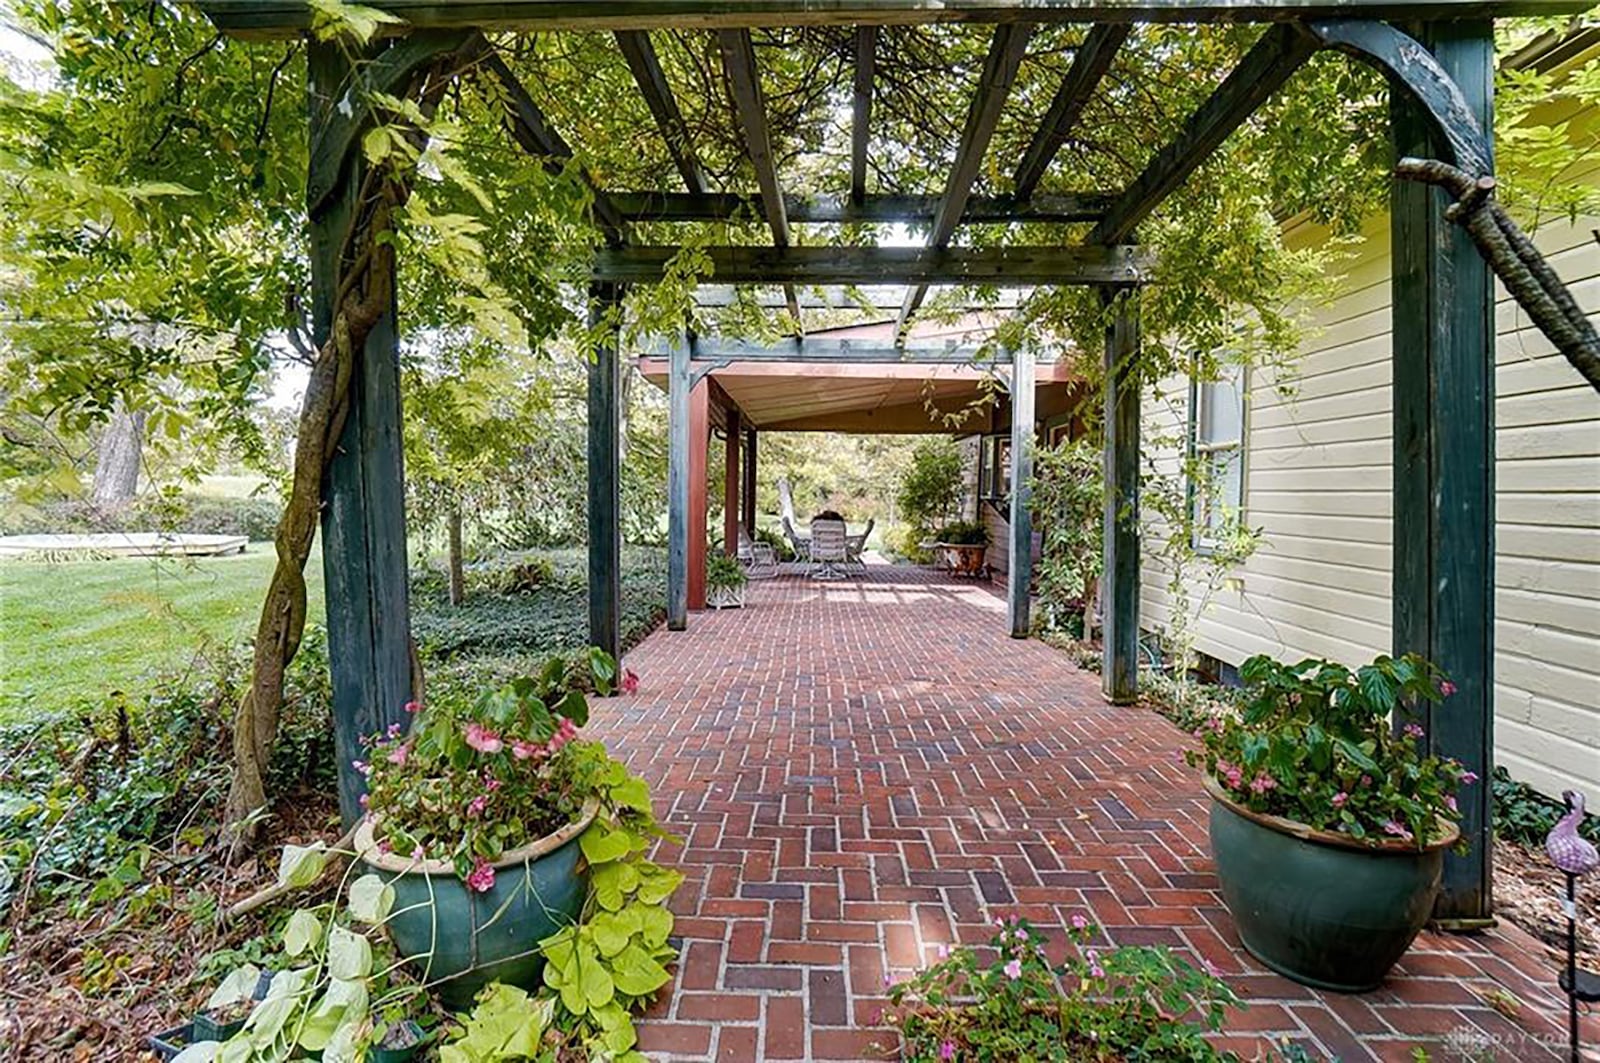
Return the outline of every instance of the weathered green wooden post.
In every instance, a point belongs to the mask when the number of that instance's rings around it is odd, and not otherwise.
[[[590,291],[592,328],[610,321],[588,364],[587,474],[588,478],[588,598],[590,643],[620,659],[621,639],[621,533],[620,506],[621,361],[618,348],[621,292],[615,284],[596,284]]]
[[[350,379],[348,415],[325,477],[322,528],[328,642],[341,817],[347,824],[359,817],[364,780],[351,766],[361,755],[360,738],[407,719],[404,706],[412,697],[407,561],[396,314],[391,289],[390,308],[369,332]],[[367,167],[358,144],[344,157],[319,163],[338,171],[328,175],[313,168],[308,185],[336,189],[310,217],[314,339],[320,346],[330,333],[339,268],[337,257],[356,210],[356,197]],[[313,143],[348,89],[353,69],[344,44],[312,41],[308,44],[310,127]]]
[[[1467,856],[1446,855],[1442,894],[1435,908],[1436,919],[1464,928],[1491,920],[1492,840],[1489,777],[1492,766],[1494,646],[1494,293],[1491,272],[1465,232],[1443,216],[1449,201],[1441,191],[1417,183],[1395,182],[1392,195],[1394,504],[1393,523],[1393,641],[1395,653],[1419,652],[1445,669],[1457,692],[1419,718],[1433,752],[1458,758],[1482,778],[1461,797],[1464,836],[1471,847]],[[1494,50],[1492,23],[1482,20],[1429,24],[1413,30],[1452,77],[1486,136],[1492,129]],[[1420,108],[1402,87],[1392,91],[1392,134],[1396,156],[1449,157]]]
[[[688,573],[690,409],[690,355],[693,338],[689,337],[673,345],[669,360],[668,571],[667,602],[667,623],[669,630],[680,631],[686,629],[688,605]]]
[[[1133,703],[1137,697],[1140,571],[1139,483],[1140,395],[1136,363],[1139,345],[1138,290],[1119,293],[1116,289],[1104,288],[1101,296],[1112,317],[1107,327],[1104,360],[1104,559],[1101,592],[1103,623],[1102,693],[1108,702],[1120,705]]]
[[[1030,589],[1033,571],[1031,503],[1031,489],[1036,399],[1034,353],[1025,345],[1012,353],[1010,398],[1011,402],[1011,448],[1008,581],[1008,608],[1011,637],[1028,638],[1030,624]]]

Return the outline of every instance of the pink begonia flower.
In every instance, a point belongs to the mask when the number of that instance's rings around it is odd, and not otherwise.
[[[360,795],[358,800],[361,808],[366,809],[370,802],[370,798],[368,794],[364,793]]]
[[[420,707],[419,703],[413,700],[404,704],[404,711],[411,714],[415,714],[420,711]]]
[[[543,756],[545,751],[542,746],[524,741],[516,738],[511,744],[513,756],[519,760],[524,760]]]
[[[412,859],[419,862],[426,860],[426,851],[424,846],[418,842],[412,854]]]
[[[502,782],[497,778],[489,777],[484,780],[485,790],[491,794],[501,788]]]
[[[1445,805],[1453,812],[1459,812],[1457,800],[1453,795],[1447,795],[1444,800]]]
[[[398,766],[404,766],[408,758],[410,751],[410,742],[401,744],[387,754],[386,758],[389,762]]]
[[[1087,928],[1088,922],[1086,918],[1081,914],[1074,914],[1071,918],[1071,924],[1075,930],[1083,930]]]
[[[468,805],[466,811],[469,817],[476,817],[482,814],[489,800],[486,795],[478,795],[471,800]]]
[[[944,944],[939,944],[936,950],[938,958],[942,961],[948,959],[950,952],[948,945]]]
[[[628,694],[632,694],[637,691],[639,684],[639,680],[636,674],[629,669],[624,669],[621,678],[620,687],[623,693]]]
[[[1022,966],[1020,960],[1013,959],[1004,965],[1003,971],[1009,979],[1016,980],[1020,978],[1022,974]]]
[[[465,740],[468,745],[482,753],[489,754],[498,753],[503,747],[503,742],[497,733],[476,722],[470,722],[465,729]]]
[[[391,723],[387,729],[386,734],[387,738],[392,739],[399,737],[402,729],[399,723]]]
[[[1276,780],[1264,772],[1258,772],[1257,776],[1250,782],[1250,789],[1257,794],[1261,794],[1276,788],[1277,784]]]
[[[1413,836],[1409,830],[1393,819],[1386,821],[1383,825],[1383,829],[1385,833],[1395,836],[1406,841],[1412,840]]]
[[[352,768],[364,776],[369,776],[371,772],[371,765],[358,759],[352,761]]]
[[[1363,774],[1360,779],[1360,784],[1364,787],[1368,787],[1372,785],[1372,777],[1369,775]]]
[[[1419,725],[1415,723],[1406,723],[1403,728],[1404,734],[1415,739],[1419,739],[1425,736],[1425,730]]]
[[[1455,684],[1448,680],[1444,680],[1440,686],[1440,691],[1441,695],[1447,697],[1453,695],[1458,689]]]
[[[1470,785],[1478,781],[1480,777],[1478,774],[1469,770],[1463,773],[1460,780],[1464,784]]]
[[[1104,978],[1105,974],[1104,969],[1097,965],[1091,966],[1090,973],[1091,977],[1098,979]]]
[[[465,881],[471,890],[478,892],[486,892],[493,888],[495,877],[494,868],[481,858]]]
[[[945,1040],[940,1047],[940,1061],[953,1061],[956,1057],[956,1045],[951,1041]]]
[[[1349,797],[1348,793],[1341,791],[1332,796],[1331,803],[1334,808],[1341,808],[1347,802]]]

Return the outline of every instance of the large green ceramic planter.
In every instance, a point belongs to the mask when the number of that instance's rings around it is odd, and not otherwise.
[[[1205,783],[1211,796],[1210,841],[1223,896],[1246,948],[1268,967],[1302,984],[1344,992],[1364,992],[1379,985],[1428,920],[1438,891],[1444,850],[1457,842],[1456,828],[1441,822],[1442,835],[1423,851],[1393,843],[1372,848],[1336,833],[1317,830],[1290,820],[1256,813],[1233,802],[1212,778]]]
[[[395,902],[385,927],[400,953],[447,1007],[465,1011],[480,988],[495,980],[529,989],[537,987],[543,966],[537,942],[577,919],[587,898],[588,876],[577,839],[593,819],[597,808],[591,804],[577,820],[537,842],[506,853],[495,865],[494,887],[482,893],[467,888],[448,861],[417,861],[376,850],[370,820],[358,829],[354,846],[362,861],[394,885]]]

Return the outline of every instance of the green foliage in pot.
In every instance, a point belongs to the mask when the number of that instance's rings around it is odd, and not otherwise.
[[[981,522],[958,521],[945,524],[934,533],[934,540],[942,544],[953,545],[987,546],[989,542],[989,534],[986,526]]]
[[[1219,1063],[1238,1059],[1233,1053],[1214,1048],[1203,1035],[1220,1029],[1227,1008],[1240,1006],[1236,995],[1214,974],[1198,970],[1163,947],[1093,948],[1098,929],[1081,916],[1075,916],[1069,936],[1072,947],[1063,963],[1053,964],[1048,957],[1048,939],[1025,920],[1000,920],[986,951],[963,946],[948,952],[936,965],[889,989],[896,1010],[888,1018],[904,1035],[904,1058],[911,1061],[1030,1060],[1090,1063],[1142,1059]],[[1197,1023],[1173,1018],[1192,1014]]]
[[[736,559],[720,553],[713,553],[708,557],[706,567],[706,584],[708,588],[717,589],[736,590],[746,585],[748,577],[744,568]]]
[[[1278,816],[1370,844],[1408,844],[1420,849],[1441,837],[1440,822],[1459,823],[1456,794],[1460,786],[1478,781],[1459,761],[1424,754],[1419,744],[1424,731],[1412,721],[1395,728],[1421,702],[1441,702],[1456,689],[1435,666],[1417,655],[1379,658],[1355,670],[1326,660],[1308,659],[1290,666],[1260,654],[1247,660],[1239,670],[1247,689],[1241,713],[1212,715],[1193,732],[1204,748],[1185,753],[1190,764],[1205,767],[1235,802],[1256,812]]]

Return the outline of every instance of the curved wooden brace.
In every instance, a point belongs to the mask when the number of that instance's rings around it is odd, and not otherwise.
[[[443,56],[459,53],[470,55],[486,49],[487,45],[480,32],[464,30],[426,30],[417,32],[397,42],[373,59],[360,74],[361,92],[352,84],[348,86],[311,145],[307,195],[309,212],[314,218],[323,210],[336,189],[351,152],[371,123],[371,114],[358,97],[376,93],[403,98],[409,95],[409,88],[421,71]]]
[[[1426,47],[1394,26],[1374,20],[1340,20],[1311,21],[1303,25],[1321,47],[1340,51],[1384,72],[1396,84],[1404,87],[1425,110],[1450,152],[1455,166],[1477,177],[1492,174],[1491,152],[1487,140],[1454,80],[1444,71]]]

